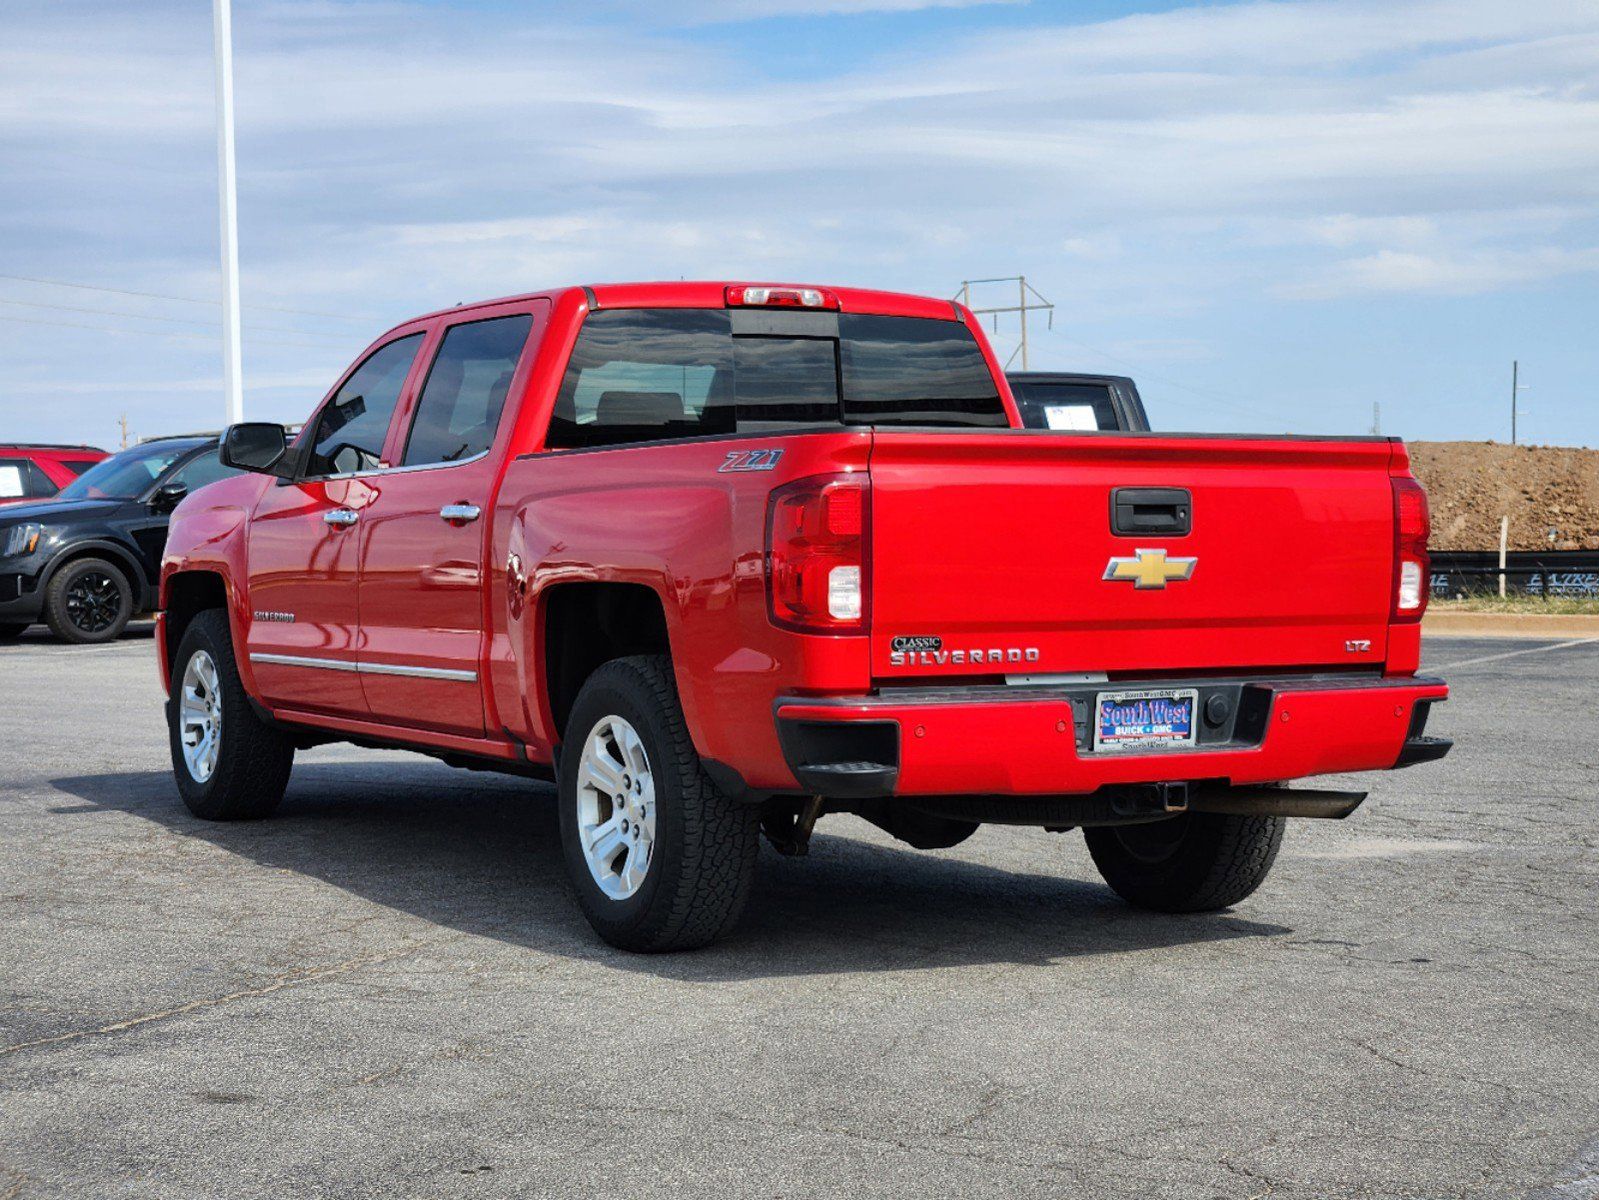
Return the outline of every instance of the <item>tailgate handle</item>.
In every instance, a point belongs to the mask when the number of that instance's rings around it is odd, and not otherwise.
[[[1191,532],[1192,522],[1191,493],[1185,488],[1116,488],[1111,492],[1111,525],[1113,534],[1124,536],[1145,536],[1149,535],[1186,536]]]

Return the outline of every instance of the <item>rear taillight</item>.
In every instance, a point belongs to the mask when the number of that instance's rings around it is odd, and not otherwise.
[[[1430,534],[1430,514],[1425,490],[1413,477],[1391,478],[1394,504],[1395,563],[1392,619],[1397,622],[1418,621],[1426,610],[1430,590],[1430,559],[1427,547]]]
[[[767,512],[766,565],[769,616],[775,625],[805,633],[861,633],[866,627],[868,605],[866,560],[869,483],[863,475],[811,476],[773,490]]]
[[[796,286],[750,285],[735,285],[725,288],[725,303],[731,307],[782,307],[838,310],[841,306],[836,295],[825,289]]]

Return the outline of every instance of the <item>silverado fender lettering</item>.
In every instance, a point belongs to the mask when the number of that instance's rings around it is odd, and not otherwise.
[[[1028,430],[1009,383],[971,311],[947,300],[819,285],[726,281],[580,286],[422,315],[381,335],[331,387],[290,449],[232,458],[233,474],[179,497],[161,565],[156,644],[176,786],[193,813],[208,820],[266,816],[283,796],[298,747],[346,738],[554,783],[564,862],[577,902],[600,937],[633,951],[691,948],[729,931],[751,891],[758,838],[802,854],[817,819],[851,811],[920,848],[954,846],[985,821],[1085,829],[1098,869],[1131,903],[1169,911],[1215,910],[1243,900],[1264,879],[1286,816],[1348,816],[1365,793],[1280,788],[1284,781],[1421,764],[1451,747],[1426,727],[1448,688],[1417,673],[1428,567],[1426,506],[1402,445],[1386,439],[1198,438],[1149,433],[1126,380],[1057,428],[1064,378],[1021,379],[1047,420]],[[119,552],[94,507],[37,506],[0,525],[90,523],[105,554]],[[181,454],[215,461],[214,440],[196,439]],[[1180,837],[1191,819],[1226,836]],[[106,577],[74,580],[107,597]]]

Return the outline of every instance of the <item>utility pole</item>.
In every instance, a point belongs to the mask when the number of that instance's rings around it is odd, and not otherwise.
[[[1528,385],[1519,385],[1519,362],[1513,360],[1512,379],[1511,414],[1511,445],[1517,445],[1517,424],[1519,404],[1519,391],[1528,390]]]
[[[1019,315],[1020,329],[1020,344],[1017,351],[1012,353],[1012,358],[1020,354],[1023,370],[1027,370],[1029,363],[1029,346],[1027,317],[1028,311],[1048,311],[1048,327],[1052,329],[1054,305],[1028,284],[1024,275],[1018,276],[968,280],[962,281],[959,295],[962,305],[977,315],[994,315],[994,328],[998,328],[998,314],[1015,312]],[[994,284],[1015,283],[1018,287],[1018,304],[1014,306],[996,306],[971,309],[971,289],[973,284]],[[1037,303],[1030,302],[1029,295],[1036,298]]]
[[[1018,299],[1018,307],[1020,327],[1020,349],[1023,371],[1028,370],[1027,304],[1027,287],[1024,275],[1018,277],[1019,294]]]
[[[242,371],[242,334],[239,297],[236,186],[231,19],[231,0],[214,0],[214,23],[218,140],[219,205],[222,279],[225,412],[227,424],[243,421]]]
[[[1381,432],[1380,415],[1380,402],[1373,402],[1373,419],[1371,431],[1372,435],[1376,436],[1380,436]]]
[[[120,449],[127,449],[129,445],[127,417],[125,413],[119,417],[120,437]]]

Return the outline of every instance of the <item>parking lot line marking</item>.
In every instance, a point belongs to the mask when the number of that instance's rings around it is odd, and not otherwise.
[[[1472,666],[1524,655],[1545,652],[1577,646],[1599,643],[1599,637],[1589,637],[1570,640],[1562,642],[1494,654],[1447,664],[1439,664],[1436,669],[1444,671],[1451,671],[1467,666]]]
[[[243,989],[223,995],[193,1000],[159,1012],[145,1014],[91,1029],[73,1031],[21,1043],[0,1047],[1,1056],[39,1047],[75,1041],[86,1037],[115,1034],[168,1018],[215,1007],[232,1001],[263,996],[294,986],[344,974],[357,969],[390,961],[412,954],[417,948],[413,947],[378,955],[365,956],[281,976],[261,986]]]

